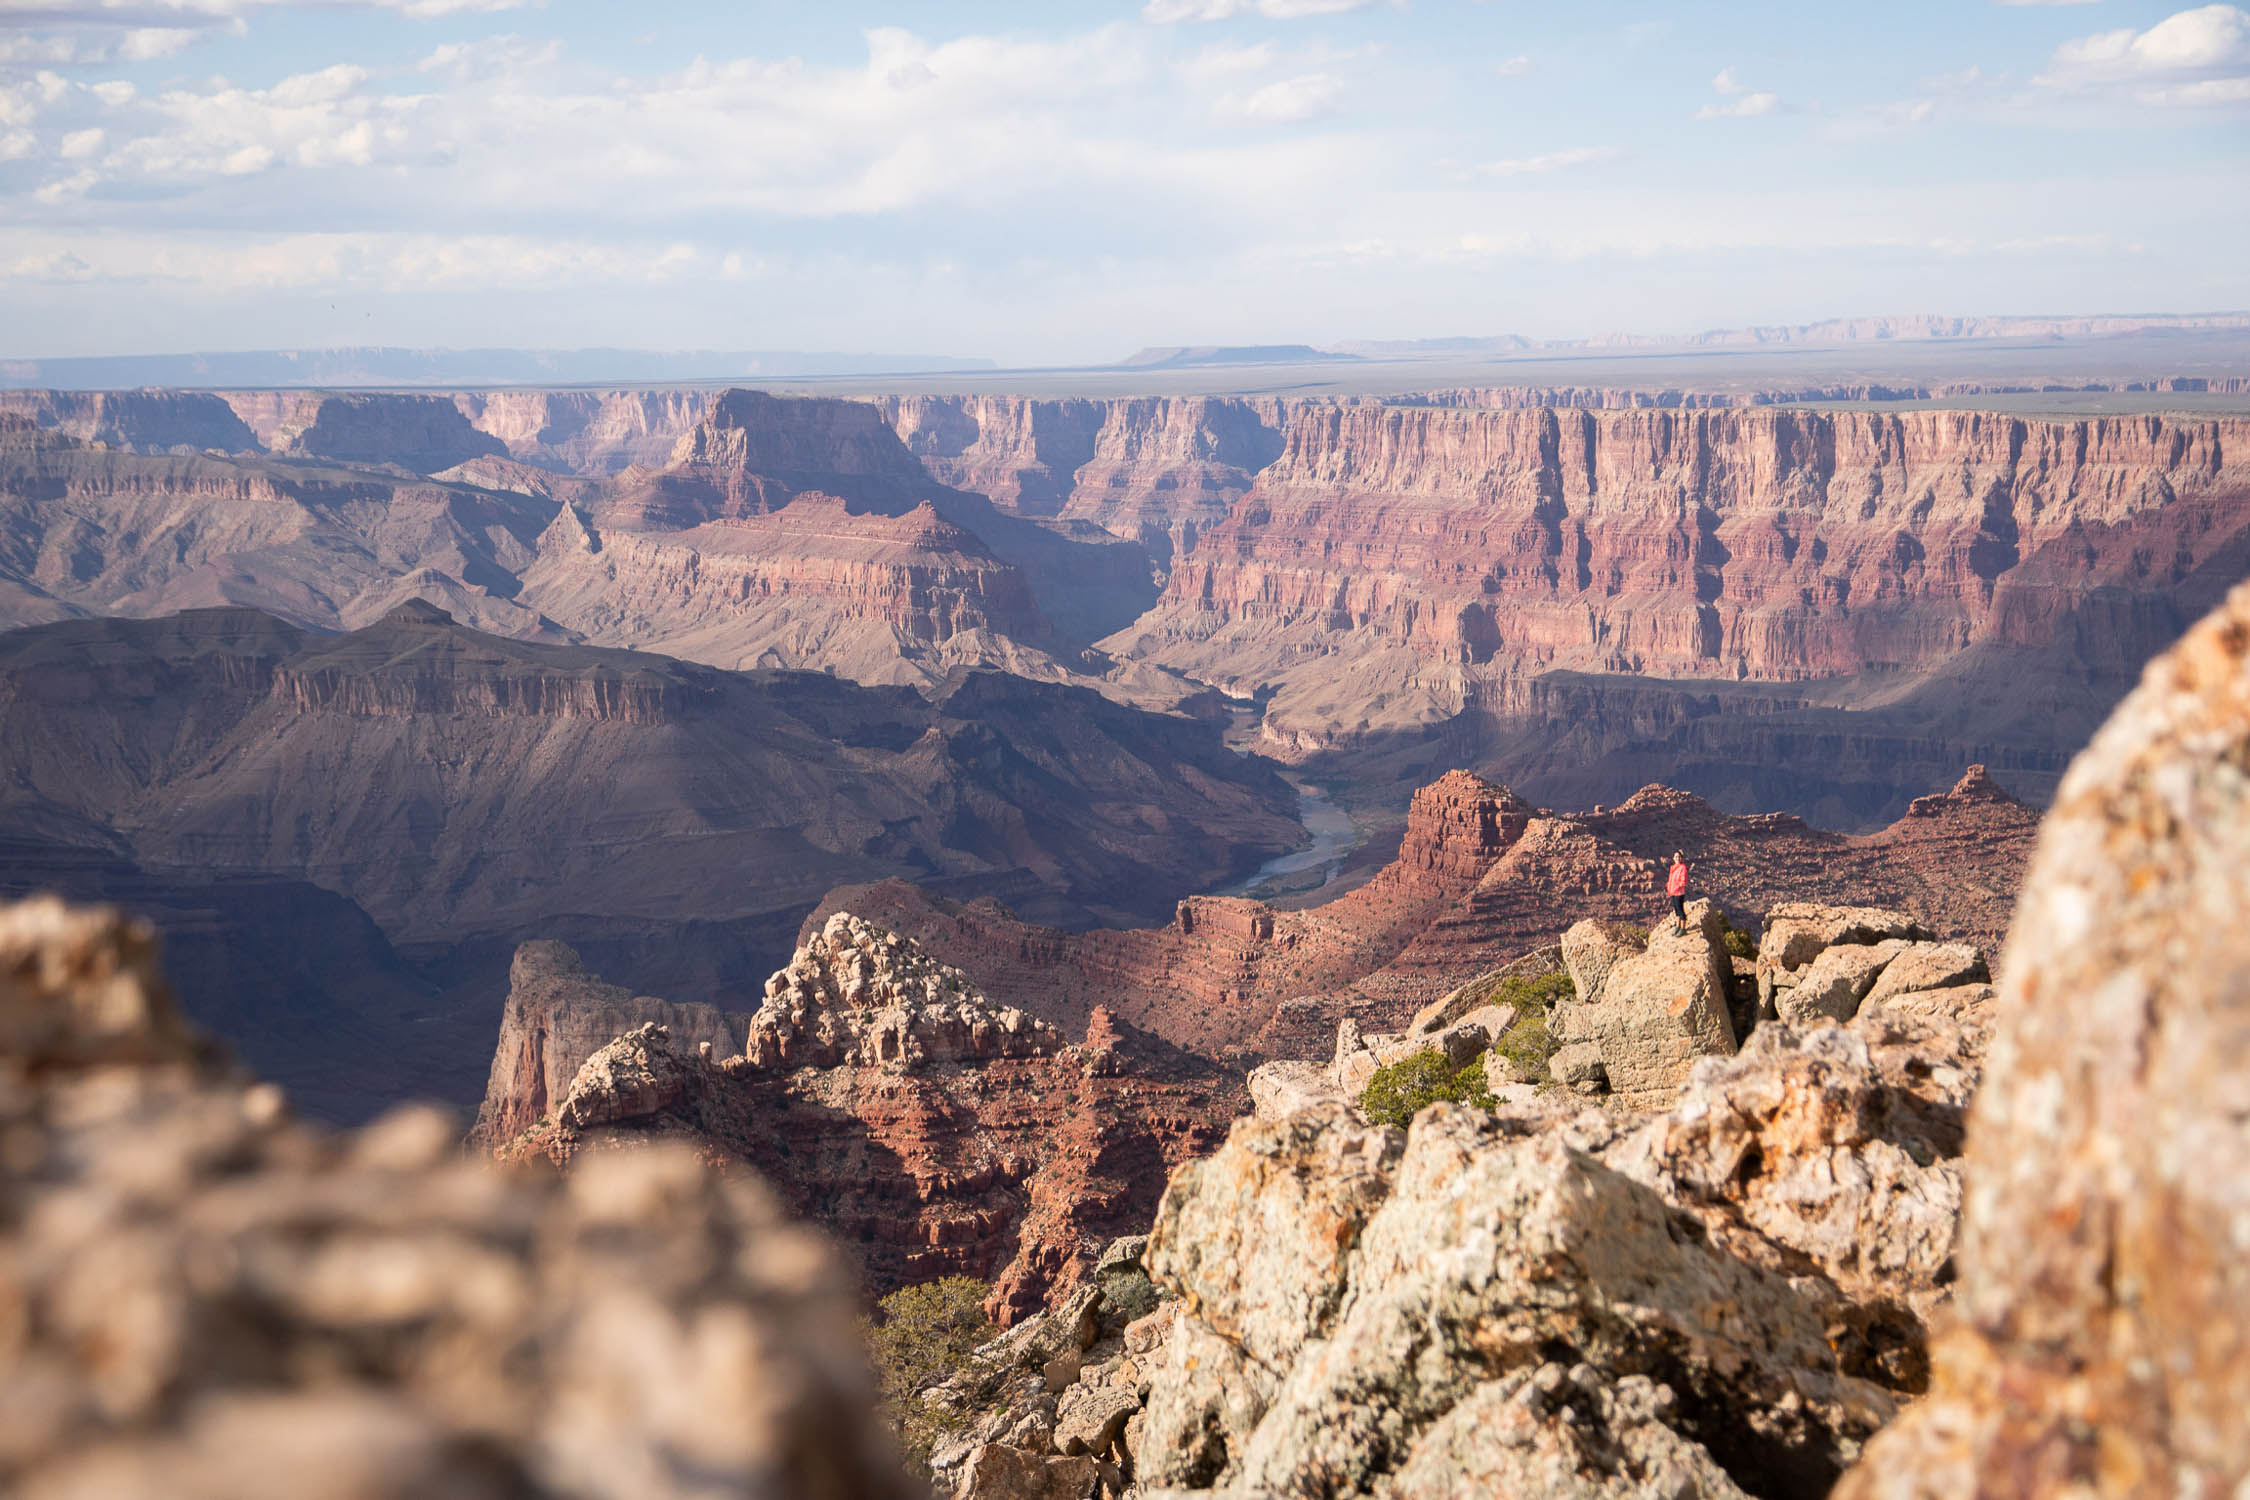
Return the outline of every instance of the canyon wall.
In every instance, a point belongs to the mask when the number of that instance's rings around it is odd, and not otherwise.
[[[1294,412],[1283,455],[1173,569],[1157,607],[1104,647],[1246,694],[1264,690],[1267,744],[1294,757],[1423,733],[1468,714],[1525,726],[1531,679],[1561,672],[1681,682],[1799,684],[1807,705],[1859,711],[1861,728],[1943,742],[1939,773],[1950,777],[1981,750],[1994,759],[2068,751],[2037,720],[2054,705],[2098,718],[2144,662],[2250,567],[2250,420],[2139,416],[2046,422],[1976,413],[1667,412],[1320,406]],[[1891,816],[1934,778],[1870,790],[1851,808],[1858,818]],[[1586,747],[1593,760],[1632,744],[1619,735]]]
[[[1009,397],[887,397],[876,403],[905,444],[934,476],[955,487],[980,493],[1020,514],[1080,519],[1147,546],[1161,563],[1192,546],[1200,531],[1216,522],[1281,450],[1281,430],[1292,403],[1279,398],[1167,397],[1055,400]]]

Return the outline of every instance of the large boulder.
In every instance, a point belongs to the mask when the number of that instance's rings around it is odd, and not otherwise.
[[[1589,1020],[1611,1090],[1628,1106],[1647,1109],[1667,1106],[1699,1057],[1732,1054],[1737,1046],[1727,1003],[1732,964],[1723,943],[1724,917],[1708,900],[1689,904],[1684,932],[1675,933],[1667,920],[1650,933],[1645,950],[1619,959],[1602,983]]]
[[[2237,1496],[2250,1487],[2250,1254],[2250,920],[2250,586],[2243,586],[2158,660],[2066,774],[2044,825],[2008,945],[1987,1083],[1971,1112],[1955,1333],[1937,1349],[1932,1394],[1874,1446],[1838,1492],[1846,1500],[1952,1496]]]
[[[1560,943],[1561,959],[1570,976],[1578,1001],[1589,1004],[1597,1001],[1612,970],[1621,962],[1647,948],[1647,936],[1642,930],[1617,922],[1583,918],[1565,932]]]
[[[1796,983],[1776,995],[1776,1017],[1785,1022],[1804,1024],[1826,1019],[1846,1022],[1855,1016],[1861,1003],[1891,962],[1910,946],[1905,941],[1893,938],[1870,944],[1841,944],[1824,949],[1796,978]]]

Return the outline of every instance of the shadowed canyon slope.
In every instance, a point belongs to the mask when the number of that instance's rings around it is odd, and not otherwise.
[[[554,936],[577,942],[618,977],[693,999],[778,965],[808,908],[835,884],[903,874],[964,896],[992,894],[1061,922],[1149,920],[1169,911],[1174,892],[1220,881],[1293,841],[1293,792],[1263,765],[1225,750],[1212,726],[1114,705],[1093,692],[984,672],[961,673],[930,698],[808,673],[732,673],[624,651],[528,644],[471,631],[418,603],[348,636],[321,636],[247,610],[206,611],[151,621],[70,621],[0,635],[0,750],[13,772],[7,828],[66,866],[98,851],[179,883],[252,875],[307,881],[356,901],[397,945],[422,958],[450,954],[449,982],[497,970],[518,940]],[[38,865],[26,851],[10,861],[20,884]]]
[[[1449,989],[1555,939],[1584,916],[1645,921],[1662,907],[1662,875],[1673,849],[1693,850],[1696,885],[1752,929],[1772,905],[1798,900],[1911,908],[1943,934],[1993,946],[2006,925],[2038,818],[1977,768],[1950,792],[1919,799],[1898,823],[1871,836],[1823,832],[1786,813],[1731,817],[1684,792],[1650,786],[1616,808],[1589,814],[1546,813],[1482,778],[1459,771],[1416,793],[1397,857],[1361,888],[1321,905],[1287,912],[1247,899],[1189,897],[1165,927],[1069,933],[1034,927],[992,901],[953,902],[900,879],[829,894],[807,927],[842,909],[913,938],[941,960],[964,969],[989,993],[1068,1029],[1083,1024],[1096,1005],[1183,1047],[1301,1055],[1324,1044],[1344,1014],[1388,1030]]]

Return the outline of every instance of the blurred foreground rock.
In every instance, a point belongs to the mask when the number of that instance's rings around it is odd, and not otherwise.
[[[2242,587],[2160,659],[2065,776],[2043,830],[2009,946],[1986,1085],[1971,1118],[1956,1331],[1936,1348],[1933,1394],[1872,1448],[1839,1493],[1850,1500],[1976,1495],[2236,1497],[2250,1491],[2250,1050],[2250,587]]]
[[[180,1022],[156,967],[149,933],[110,914],[37,901],[0,910],[0,1490],[32,1500],[481,1500],[485,1497],[881,1497],[903,1495],[853,1328],[854,1289],[817,1237],[784,1221],[753,1177],[710,1171],[683,1147],[593,1156],[571,1173],[500,1170],[459,1154],[455,1123],[436,1111],[405,1109],[353,1135],[329,1135],[289,1122],[279,1093],[238,1076]]]

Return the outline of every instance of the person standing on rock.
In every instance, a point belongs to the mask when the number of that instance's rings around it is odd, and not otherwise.
[[[1666,893],[1669,898],[1675,921],[1675,933],[1685,933],[1685,906],[1689,877],[1689,868],[1681,851],[1675,851],[1666,884]]]

